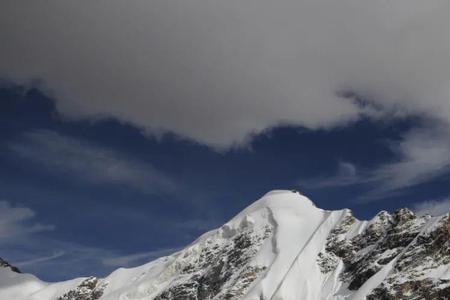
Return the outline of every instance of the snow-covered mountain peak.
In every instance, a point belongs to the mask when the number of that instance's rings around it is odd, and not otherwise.
[[[246,299],[250,300],[347,299],[449,299],[450,291],[450,214],[437,217],[419,217],[407,209],[399,209],[393,215],[383,210],[370,221],[361,221],[355,218],[350,210],[326,211],[318,208],[306,197],[295,191],[277,190],[268,193],[245,209],[221,227],[206,233],[182,250],[139,267],[128,269],[118,269],[106,278],[81,278],[59,283],[44,283],[31,275],[12,272],[10,268],[0,268],[0,299],[37,300],[139,300],[199,300]]]
[[[240,213],[237,216],[254,212],[254,211],[263,210],[267,208],[273,209],[282,208],[289,208],[298,211],[319,210],[310,199],[303,195],[299,192],[294,190],[272,190],[264,195],[258,200],[254,202]]]
[[[261,198],[253,203],[251,206],[265,206],[276,207],[283,206],[281,207],[287,206],[296,207],[297,209],[301,208],[306,209],[318,209],[310,199],[303,195],[299,191],[293,190],[272,190],[267,193]]]
[[[281,190],[274,190],[267,193],[258,200],[253,203],[238,214],[231,220],[227,224],[231,226],[243,222],[245,223],[245,219],[250,219],[255,221],[262,220],[268,220],[267,215],[269,211],[273,216],[275,211],[277,216],[284,213],[288,215],[296,215],[300,218],[309,214],[323,213],[323,210],[317,208],[311,200],[297,191]]]

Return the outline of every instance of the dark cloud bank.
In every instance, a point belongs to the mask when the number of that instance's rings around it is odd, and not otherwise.
[[[399,0],[395,1],[322,0],[240,1],[192,0],[156,1],[69,1],[47,0],[39,1],[5,0],[0,5],[0,36],[2,43],[0,58],[0,77],[18,82],[38,84],[56,98],[59,112],[70,118],[97,118],[112,117],[134,124],[152,135],[172,130],[182,136],[222,149],[232,145],[245,143],[250,135],[279,124],[301,125],[309,128],[330,127],[352,121],[363,115],[375,117],[394,117],[414,113],[428,116],[446,124],[450,121],[450,38],[448,13],[450,6],[448,1]],[[363,107],[348,99],[343,99],[342,94],[349,91],[376,102],[378,110]]]

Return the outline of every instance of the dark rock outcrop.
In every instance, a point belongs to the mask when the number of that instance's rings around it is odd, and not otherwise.
[[[370,278],[388,264],[392,263],[392,269],[382,283],[372,291],[368,298],[372,300],[395,299],[450,299],[450,280],[445,279],[427,278],[427,271],[450,264],[450,219],[449,214],[433,219],[429,216],[417,217],[409,209],[400,209],[391,215],[386,212],[379,213],[366,227],[363,231],[357,234],[350,234],[355,219],[349,210],[342,221],[331,232],[328,238],[325,250],[320,253],[317,259],[320,268],[323,273],[333,272],[340,260],[344,265],[344,270],[340,275],[341,280],[346,283],[349,290],[357,290]]]
[[[21,271],[16,267],[12,265],[6,261],[1,258],[0,259],[0,267],[8,268],[12,269],[10,270],[17,273],[21,273]]]
[[[95,277],[89,277],[81,282],[75,289],[69,291],[63,295],[57,298],[59,300],[98,300],[103,294],[103,290],[107,286]]]
[[[223,244],[213,240],[207,240],[198,254],[193,253],[196,259],[189,258],[189,261],[194,261],[197,263],[184,265],[181,273],[172,285],[154,299],[156,300],[170,300],[174,299],[195,300],[218,299],[240,299],[245,293],[251,284],[266,268],[265,266],[251,266],[247,264],[250,260],[257,252],[265,239],[269,238],[272,233],[272,229],[267,226],[263,232],[255,232],[251,229],[239,233],[227,242]]]

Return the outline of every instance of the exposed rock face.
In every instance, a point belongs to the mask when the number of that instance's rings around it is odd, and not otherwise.
[[[98,300],[103,294],[103,290],[107,286],[95,277],[89,277],[81,282],[75,289],[69,291],[63,295],[57,298],[59,300]]]
[[[450,299],[450,279],[429,278],[428,274],[433,271],[438,272],[440,268],[450,267],[450,220],[449,213],[431,224],[414,237],[410,244],[406,245],[401,254],[395,263],[393,272],[387,277],[379,287],[374,290],[373,295],[370,299],[383,299],[377,296],[381,295],[390,299]],[[407,239],[411,236],[404,231]],[[410,295],[409,298],[401,295]]]
[[[248,265],[248,263],[258,251],[263,241],[271,236],[272,230],[269,226],[266,226],[263,231],[256,232],[251,228],[235,235],[232,239],[223,241],[214,239],[208,239],[197,248],[187,252],[187,256],[180,258],[176,266],[181,269],[171,286],[157,296],[155,300],[183,299],[187,300],[220,299],[240,299],[245,293],[251,284],[266,268],[266,266],[256,266]]]
[[[18,273],[21,273],[21,271],[16,267],[12,265],[6,261],[1,258],[0,259],[0,267],[8,268],[12,270],[11,271]]]
[[[391,215],[386,212],[380,212],[361,232],[353,231],[356,220],[349,211],[338,225],[331,232],[327,240],[325,251],[320,252],[316,260],[324,273],[334,271],[340,260],[345,267],[340,275],[340,279],[347,284],[349,290],[357,290],[375,274],[388,264],[392,264],[392,267],[387,275],[370,294],[366,299],[450,299],[450,279],[439,279],[439,272],[443,272],[450,267],[450,218],[448,214],[436,219],[432,219],[428,216],[418,217],[408,209],[401,209]]]

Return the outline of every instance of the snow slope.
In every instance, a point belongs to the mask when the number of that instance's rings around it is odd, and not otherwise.
[[[318,208],[307,198],[297,192],[280,190],[270,192],[244,210],[220,228],[206,233],[184,249],[174,254],[135,268],[117,270],[104,279],[81,278],[59,283],[44,283],[32,275],[16,273],[7,267],[0,268],[0,299],[35,300],[88,300],[103,299],[107,300],[168,299],[236,299],[261,300],[330,299],[420,299],[426,293],[428,299],[449,299],[450,291],[450,219],[448,214],[440,217],[417,217],[408,210],[402,209],[391,215],[383,211],[369,221],[360,221],[354,218],[350,210],[326,211]]]

